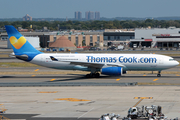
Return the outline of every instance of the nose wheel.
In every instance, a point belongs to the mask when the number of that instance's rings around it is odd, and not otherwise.
[[[161,77],[161,71],[158,71],[157,77]]]

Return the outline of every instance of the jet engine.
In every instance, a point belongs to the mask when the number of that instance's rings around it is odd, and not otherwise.
[[[122,67],[105,67],[107,68],[102,68],[101,70],[101,74],[110,75],[120,75],[126,73],[126,71],[123,71]]]

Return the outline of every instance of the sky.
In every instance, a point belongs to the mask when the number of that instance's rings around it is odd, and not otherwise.
[[[117,17],[135,17],[139,18],[154,17],[169,17],[180,16],[180,0],[0,0],[0,18],[21,18],[28,14],[33,18],[66,18],[66,17],[70,18],[74,18],[74,12],[77,11],[81,11],[82,13],[82,17],[85,18],[85,12],[88,11],[99,11],[100,13],[100,17],[112,18]]]

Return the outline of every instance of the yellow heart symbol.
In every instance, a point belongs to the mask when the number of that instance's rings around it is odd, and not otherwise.
[[[23,36],[21,37],[17,40],[17,38],[13,36],[11,36],[9,40],[10,40],[10,42],[16,49],[20,49],[26,42],[26,40]]]

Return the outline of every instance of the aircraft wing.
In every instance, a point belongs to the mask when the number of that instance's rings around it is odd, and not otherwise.
[[[107,63],[109,64],[103,63],[94,63],[80,62],[70,62],[70,64],[79,65],[84,66],[88,66],[86,67],[93,68],[91,67],[96,68],[101,68],[105,66],[110,66],[119,67],[123,67],[125,66],[121,64]]]
[[[70,64],[78,65],[85,66],[91,68],[101,68],[105,65],[104,64],[100,63],[94,63],[80,62],[74,62],[76,61],[72,62],[74,61],[70,62]]]
[[[124,67],[124,65],[122,64],[108,63],[98,63],[84,62],[78,61],[64,60],[59,60],[52,56],[50,56],[51,60],[54,61],[66,62],[70,62],[70,64],[78,65],[85,66],[91,68],[99,68],[99,69],[105,66],[109,66],[120,67]]]

